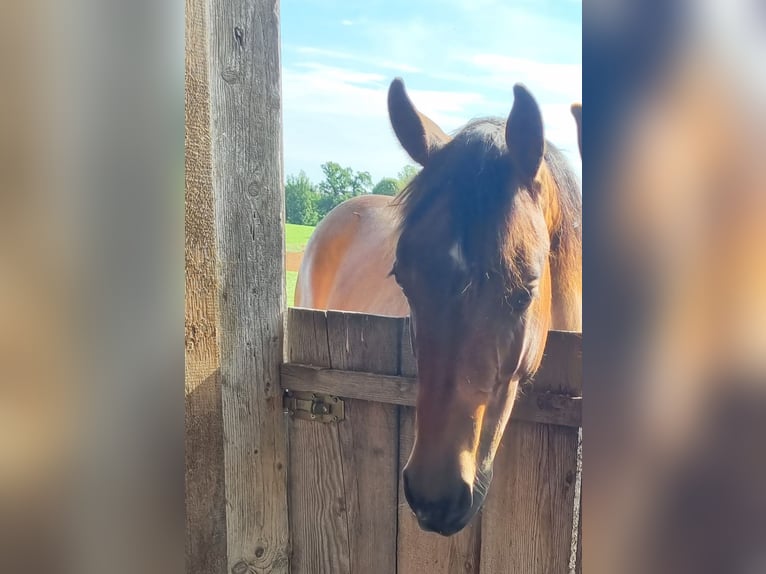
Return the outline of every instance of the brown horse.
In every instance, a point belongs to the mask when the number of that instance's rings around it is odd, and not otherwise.
[[[414,108],[399,78],[391,84],[388,99],[390,120],[401,145],[423,168],[396,200],[379,195],[351,199],[331,212],[317,228],[305,252],[296,293],[297,306],[404,316],[410,314],[419,383],[415,445],[403,474],[405,495],[422,528],[448,535],[461,531],[482,505],[491,479],[493,460],[513,405],[519,382],[532,376],[540,363],[549,329],[581,330],[581,198],[577,181],[558,149],[544,140],[541,112],[532,95],[521,85],[514,86],[514,104],[508,119],[475,119],[452,138]]]

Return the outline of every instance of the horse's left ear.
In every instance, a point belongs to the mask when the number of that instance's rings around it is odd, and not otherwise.
[[[578,145],[581,157],[582,158],[582,103],[573,103],[570,108],[570,110],[575,120],[577,127],[578,141]]]
[[[527,88],[521,84],[515,84],[514,89],[514,103],[506,123],[505,138],[515,168],[520,179],[526,186],[534,181],[541,164],[545,148],[542,116],[539,106]]]
[[[422,166],[426,166],[433,154],[452,139],[442,131],[437,124],[416,109],[406,92],[402,78],[396,78],[391,83],[388,94],[388,107],[391,124],[398,139],[411,158]]]

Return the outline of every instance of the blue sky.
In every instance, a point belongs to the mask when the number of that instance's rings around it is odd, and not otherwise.
[[[387,117],[386,94],[389,83],[396,76],[402,77],[416,106],[450,134],[474,117],[491,116],[507,117],[512,105],[512,85],[518,81],[527,85],[542,108],[547,138],[563,149],[579,174],[581,170],[574,121],[569,112],[570,103],[581,100],[581,1],[575,0],[374,0],[285,0],[281,1],[285,167],[286,175],[303,170],[315,181],[321,180],[320,164],[330,160],[371,174],[374,180],[395,175],[404,165],[412,163],[395,139]]]

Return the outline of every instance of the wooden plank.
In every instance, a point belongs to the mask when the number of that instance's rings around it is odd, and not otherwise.
[[[288,361],[329,368],[331,366],[327,336],[327,318],[325,312],[295,308],[289,308],[287,312],[287,324],[286,341]]]
[[[287,447],[278,368],[282,361],[285,299],[284,246],[284,200],[282,154],[279,13],[278,0],[214,0],[210,1],[209,36],[211,131],[213,187],[216,201],[216,227],[219,297],[219,336],[224,442],[227,546],[227,569],[237,574],[248,572],[288,572],[288,526],[286,477]]]
[[[202,0],[186,0],[185,119],[185,430],[186,571],[193,574],[222,573],[226,571],[226,536],[223,441],[220,380],[218,371],[217,310],[217,297],[215,269],[215,237],[210,148],[206,2]]]
[[[364,401],[346,400],[346,419],[338,424],[325,424],[297,419],[290,420],[290,511],[293,549],[291,568],[294,574],[325,572],[353,574],[357,572],[395,572],[396,492],[396,469],[398,422],[396,407]],[[379,320],[359,315],[291,309],[288,313],[289,360],[307,362],[315,367],[301,367],[312,372],[325,365],[360,368],[395,374],[398,366],[398,320]],[[291,386],[283,379],[283,387]]]
[[[568,571],[572,536],[577,465],[578,428],[512,421],[507,428],[495,461],[494,478],[482,518],[481,573],[527,572],[531,574]],[[582,390],[580,351],[565,346],[566,334],[550,333],[546,353],[546,364],[535,379],[534,388],[540,392],[555,392],[579,397]]]
[[[467,574],[478,572],[479,562],[481,521],[477,517],[460,533],[448,538],[432,533],[427,533],[421,530],[404,496],[402,481],[399,481],[398,528],[397,561],[399,574],[419,574],[423,572],[430,574],[449,574],[460,572]],[[400,407],[400,441],[399,478],[408,459],[414,442],[415,430],[415,409]],[[417,373],[415,358],[409,335],[409,318],[403,322],[400,357],[400,373],[408,377],[415,377]]]
[[[343,397],[404,406],[415,406],[417,394],[417,380],[411,377],[391,376],[353,371],[343,371],[312,365],[288,363],[281,366],[281,383],[284,389],[331,394]],[[579,427],[581,423],[581,398],[573,397],[532,390],[528,390],[519,396],[512,415],[512,419],[574,427]]]
[[[575,487],[576,511],[575,519],[577,522],[577,535],[574,560],[574,574],[582,574],[582,429],[580,429],[578,439],[577,479]]]
[[[417,376],[417,365],[415,352],[412,342],[410,326],[410,318],[408,317],[402,321],[402,334],[400,352],[400,368],[399,372],[402,376],[416,378]]]
[[[416,398],[416,379],[351,371],[344,371],[300,364],[288,363],[281,367],[282,379],[281,383],[285,389],[331,394],[343,397],[397,405],[414,406]]]
[[[582,561],[582,508],[581,497],[578,502],[579,506],[577,533],[577,541],[575,563],[575,574],[582,574],[583,570]]]
[[[291,574],[310,574],[318,572],[350,573],[349,539],[342,460],[337,425],[291,418],[289,424],[289,447],[288,485],[292,548]],[[317,365],[330,365],[326,315],[322,313],[300,313],[290,309],[288,313],[289,358]]]
[[[512,422],[508,427],[495,461],[494,478],[482,518],[481,573],[518,572],[540,573],[568,571],[572,530],[574,484],[576,468],[576,452],[571,451],[571,435],[577,433],[576,429],[523,422]]]
[[[292,574],[312,574],[318,572],[331,572],[341,574],[350,574],[349,534],[345,496],[344,472],[337,424],[326,424],[293,418],[290,423],[289,501],[292,547],[291,568]]]
[[[346,405],[346,420],[338,426],[342,454],[350,548],[350,572],[396,573],[396,537],[398,468],[398,410],[395,406],[365,401],[347,400]],[[343,370],[362,370],[391,375],[398,373],[401,319],[387,318],[373,318],[363,315],[337,313],[327,312],[330,356],[332,367]]]
[[[576,397],[582,396],[583,382],[582,359],[582,333],[559,331],[549,331],[543,360],[539,369],[534,378],[532,389],[539,391]]]

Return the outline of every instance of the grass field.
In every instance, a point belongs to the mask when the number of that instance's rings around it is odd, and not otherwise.
[[[285,243],[287,252],[302,252],[305,248],[305,246],[314,230],[314,227],[309,226],[297,225],[288,223],[285,227]],[[294,302],[295,288],[298,272],[288,270],[286,274],[286,289],[287,305],[292,307]]]
[[[295,293],[295,289],[297,280],[298,272],[294,271],[286,271],[286,276],[287,306],[290,307],[294,305]]]
[[[288,223],[285,227],[285,240],[286,246],[285,248],[287,252],[300,252],[304,250],[305,246],[309,239],[315,228],[311,226],[297,225]]]

